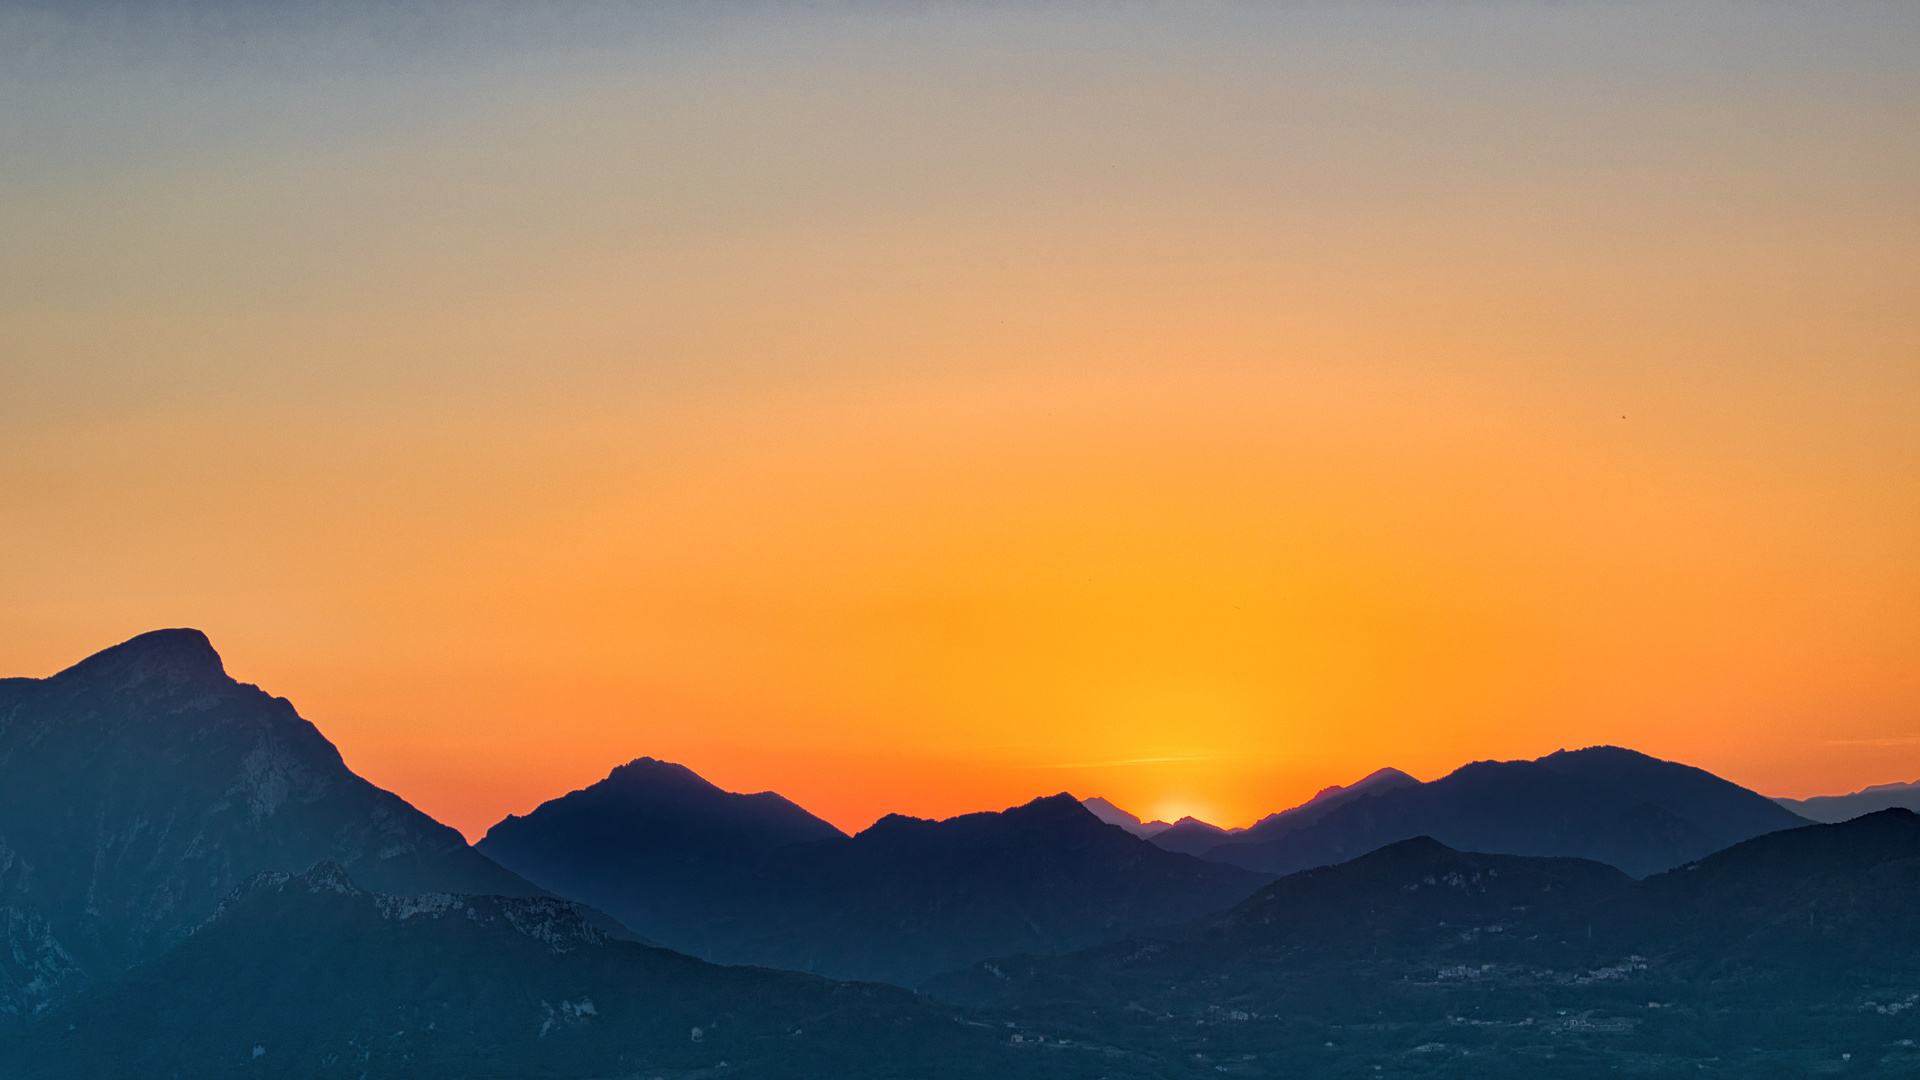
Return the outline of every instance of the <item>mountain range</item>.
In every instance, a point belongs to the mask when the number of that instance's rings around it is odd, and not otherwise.
[[[1117,826],[1141,839],[1149,839],[1161,832],[1173,827],[1173,823],[1162,820],[1145,821],[1101,797],[1095,796],[1080,800],[1083,806],[1098,819],[1105,823]],[[1182,818],[1181,821],[1196,820],[1191,818]]]
[[[1920,1004],[1920,817],[1897,808],[1836,825],[1810,825],[1767,834],[1639,882],[1596,861],[1458,852],[1426,836],[1401,841],[1349,862],[1289,875],[1221,915],[1166,933],[1136,937],[1061,956],[996,958],[927,983],[932,995],[999,1011],[1062,1037],[1119,1042],[1170,1060],[1210,1062],[1228,1074],[1461,1076],[1732,1075],[1913,1075],[1920,1070],[1914,1011]]]
[[[1777,797],[1774,801],[1799,816],[1822,823],[1836,823],[1889,808],[1902,808],[1920,812],[1920,781],[1909,783],[1895,783],[1871,786],[1849,794],[1832,796],[1819,796],[1801,800]]]
[[[1166,851],[1099,819],[1068,794],[1040,798],[1020,807],[935,821],[891,814],[851,838],[772,793],[745,795],[724,792],[677,765],[642,759],[614,770],[606,780],[496,824],[477,846],[481,852],[548,888],[605,909],[652,940],[716,962],[754,964],[908,985],[986,956],[1008,951],[1062,952],[1138,930],[1190,920],[1238,901],[1267,880],[1265,875]]]
[[[1396,769],[1386,768],[1372,773],[1351,785],[1327,787],[1301,805],[1265,817],[1250,828],[1224,828],[1187,815],[1171,823],[1157,820],[1146,822],[1101,797],[1083,798],[1082,803],[1100,820],[1116,825],[1166,850],[1202,856],[1212,849],[1252,830],[1260,830],[1259,836],[1276,836],[1316,820],[1337,807],[1361,797],[1398,787],[1419,784],[1418,780]]]
[[[1807,822],[1762,796],[1694,768],[1611,747],[1595,747],[1530,761],[1474,763],[1429,784],[1387,768],[1232,833],[1198,821],[1144,823],[1105,800],[1055,796],[1005,811],[932,822],[892,815],[852,838],[777,795],[726,793],[680,766],[643,758],[615,770],[606,780],[494,826],[478,849],[543,887],[605,909],[652,940],[719,963],[747,963],[908,985],[997,952],[1061,953],[1139,930],[1177,924],[1223,908],[1273,875],[1338,862],[1413,836],[1430,836],[1461,850],[1590,858],[1642,877],[1749,837]],[[1209,863],[1236,865],[1255,873],[1235,877],[1186,856],[1197,849]]]
[[[1395,778],[1310,814],[1286,813],[1273,816],[1205,851],[1203,857],[1277,875],[1342,862],[1401,840],[1425,834],[1459,850],[1509,854],[1580,857],[1605,862],[1638,877],[1656,873],[1749,838],[1808,822],[1776,802],[1697,768],[1653,758],[1626,749],[1604,746],[1556,753],[1533,761],[1475,762],[1429,783],[1407,783]]]
[[[1142,823],[1114,807],[1059,794],[1001,811],[934,821],[891,815],[851,837],[775,793],[727,793],[680,766],[641,757],[599,783],[498,823],[479,847],[348,770],[336,749],[286,701],[230,678],[204,634],[176,629],[139,636],[46,679],[0,679],[0,1075],[14,1077],[286,1075],[360,1077],[910,1077],[1491,1076],[1916,1074],[1920,997],[1920,818],[1898,808],[1823,826],[1705,772],[1610,746],[1468,767],[1426,785],[1387,769],[1231,834],[1197,858],[1153,842],[1202,823]]]
[[[535,898],[549,893],[472,850],[458,833],[349,771],[336,749],[285,700],[230,678],[207,638],[195,629],[146,633],[47,678],[0,679],[0,992],[0,1018],[28,1019],[90,985],[183,941],[234,888],[258,871],[302,871],[323,859],[342,865],[373,889],[397,893],[447,891]]]

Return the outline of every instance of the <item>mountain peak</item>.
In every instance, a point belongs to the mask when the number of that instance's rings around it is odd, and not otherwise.
[[[1141,819],[1100,796],[1093,796],[1080,801],[1093,814],[1105,822],[1133,830],[1144,824]]]
[[[1303,822],[1314,803],[1260,822],[1246,837],[1208,850],[1207,857],[1277,874],[1340,862],[1397,840],[1427,834],[1458,850],[1533,856],[1571,856],[1601,861],[1638,875],[1655,873],[1748,838],[1799,824],[1803,820],[1773,801],[1700,769],[1612,745],[1560,751],[1533,761],[1474,761],[1435,781],[1420,785],[1393,773],[1375,783],[1372,798],[1350,799],[1344,791],[1319,801],[1327,809]]]
[[[533,895],[543,891],[469,849],[458,833],[349,771],[335,747],[286,700],[228,678],[218,653],[199,630],[179,628],[147,633],[97,653],[49,678],[9,680],[0,731],[0,792],[5,792],[4,839],[9,858],[32,872],[0,875],[0,908],[34,925],[37,945],[79,974],[67,982],[41,977],[35,952],[0,948],[0,1016],[30,1015],[70,994],[80,978],[95,983],[149,959],[204,921],[230,891],[257,872],[286,873],[333,859],[367,891],[390,893],[464,892]],[[313,881],[332,889],[324,866]]]
[[[688,767],[680,764],[643,756],[613,768],[605,780],[619,786],[648,785],[668,785],[681,788],[718,791],[722,790]]]
[[[1572,750],[1562,749],[1537,760],[1544,764],[1580,763],[1585,765],[1658,763],[1667,764],[1664,760],[1627,748],[1606,744],[1601,744]]]
[[[1010,818],[1037,821],[1081,823],[1090,820],[1099,820],[1093,813],[1071,794],[1063,792],[1052,795],[1038,797],[1020,806],[1010,808],[1003,813]]]
[[[1161,820],[1145,821],[1100,796],[1096,796],[1081,800],[1081,804],[1098,819],[1108,824],[1117,826],[1136,836],[1147,839],[1170,828],[1170,823]]]
[[[203,631],[190,628],[172,628],[147,632],[95,654],[56,675],[55,679],[82,679],[104,681],[118,689],[133,689],[160,678],[171,686],[229,682],[222,660]]]

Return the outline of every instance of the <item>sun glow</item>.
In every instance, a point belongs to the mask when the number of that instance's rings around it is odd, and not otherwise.
[[[67,58],[98,99],[8,82],[1,99],[28,119],[0,126],[0,596],[0,674],[42,674],[140,630],[187,624],[207,629],[237,675],[290,696],[361,772],[471,835],[642,754],[683,762],[734,791],[777,790],[849,830],[892,811],[937,817],[1091,790],[1130,810],[1236,826],[1387,765],[1434,777],[1466,761],[1606,742],[1695,763],[1775,795],[1807,795],[1920,776],[1920,619],[1920,261],[1913,37],[1892,7],[1525,5],[1034,5],[877,5],[822,26],[797,13],[681,39],[633,29],[582,51],[363,57],[350,79],[325,66],[357,45],[262,53],[224,75],[203,49],[140,47]],[[1825,62],[1816,97],[1780,74]]]
[[[1160,804],[1156,811],[1145,820],[1158,820],[1173,823],[1189,817],[1202,821],[1210,821],[1211,809],[1203,804],[1196,802],[1173,801]]]

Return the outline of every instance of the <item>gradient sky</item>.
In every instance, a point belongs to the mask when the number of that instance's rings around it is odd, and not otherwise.
[[[1920,7],[1905,3],[806,3],[264,3],[0,4],[0,674],[45,675],[141,630],[184,624],[207,630],[235,675],[293,699],[362,774],[472,835],[643,754],[684,762],[728,788],[778,790],[849,830],[889,811],[946,816],[1069,789],[1152,815],[1240,824],[1388,764],[1430,779],[1467,761],[1609,742],[1700,765],[1773,795],[1809,796],[1920,776]]]

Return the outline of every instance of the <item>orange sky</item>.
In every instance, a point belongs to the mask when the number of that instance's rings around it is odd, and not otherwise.
[[[274,24],[237,42],[174,26],[131,62],[111,28],[56,35],[62,60],[0,65],[0,401],[0,672],[43,675],[146,628],[189,624],[209,631],[236,676],[292,698],[362,773],[471,835],[642,754],[680,761],[731,789],[776,789],[850,830],[889,810],[944,816],[1070,789],[1150,815],[1240,824],[1388,764],[1430,779],[1464,762],[1609,741],[1701,765],[1772,794],[1803,796],[1920,777],[1920,88],[1920,18],[1890,7],[1363,5],[1334,8],[854,8],[643,25],[439,24],[403,49],[379,20]]]

